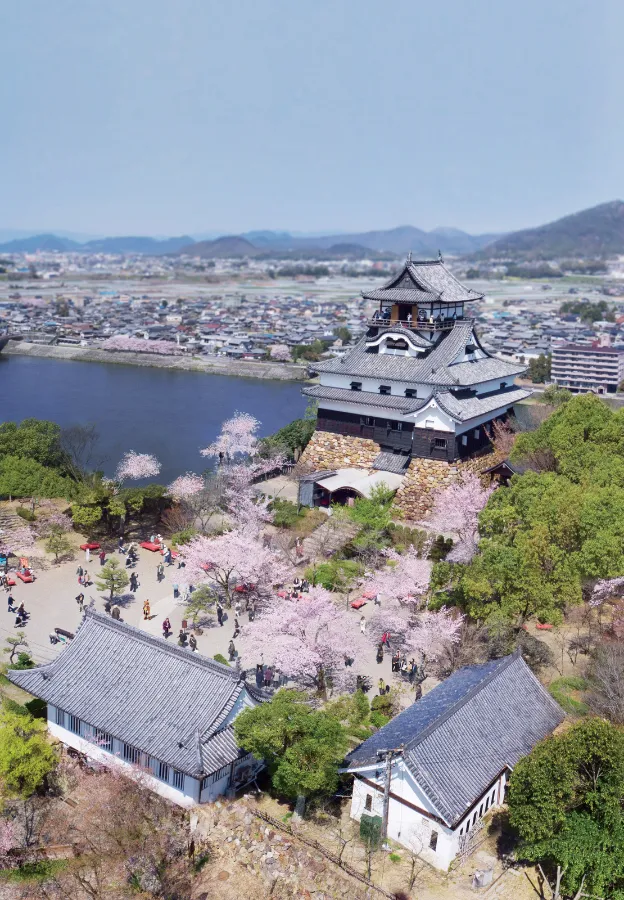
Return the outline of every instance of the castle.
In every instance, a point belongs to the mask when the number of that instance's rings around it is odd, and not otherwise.
[[[365,453],[364,466],[376,471],[405,475],[412,460],[434,460],[453,466],[489,448],[492,421],[505,419],[515,404],[531,393],[515,385],[514,378],[525,371],[525,367],[493,357],[481,345],[474,331],[474,320],[467,315],[468,305],[484,296],[463,286],[441,260],[412,261],[411,253],[400,272],[382,287],[362,294],[364,298],[380,304],[368,322],[367,332],[347,355],[315,365],[321,383],[305,386],[302,393],[318,402],[317,431],[307,458],[318,465],[319,459],[314,452],[322,433],[346,437],[340,444],[349,460],[349,444],[376,449],[374,458]],[[340,460],[327,459],[325,469]]]

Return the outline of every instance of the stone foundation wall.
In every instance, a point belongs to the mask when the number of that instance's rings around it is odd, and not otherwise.
[[[395,497],[394,506],[404,520],[417,522],[423,519],[431,510],[435,493],[447,487],[465,470],[478,474],[500,460],[500,455],[492,452],[475,458],[451,463],[446,461],[415,457],[411,461],[404,480]],[[380,446],[373,440],[321,431],[315,431],[308,445],[301,456],[295,470],[295,475],[325,469],[348,468],[369,469],[380,451]]]
[[[395,509],[399,510],[406,521],[418,522],[426,518],[433,505],[435,493],[447,487],[463,472],[470,472],[479,475],[486,469],[500,461],[500,455],[492,452],[475,458],[452,463],[424,458],[412,458],[403,483],[397,492],[394,502]],[[489,477],[485,475],[485,480],[489,482]]]
[[[352,436],[348,436],[317,430],[314,434],[301,456],[296,467],[296,474],[325,469],[348,468],[370,468],[381,448],[375,441]]]

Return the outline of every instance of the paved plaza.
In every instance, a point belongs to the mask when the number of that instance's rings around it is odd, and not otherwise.
[[[101,565],[95,553],[87,564],[84,551],[76,550],[74,558],[56,565],[48,559],[42,561],[34,555],[30,561],[37,580],[25,585],[19,579],[10,592],[17,605],[23,601],[30,618],[23,628],[31,655],[39,663],[50,661],[63,649],[63,644],[51,644],[49,637],[55,626],[73,632],[79,627],[82,616],[75,598],[80,592],[84,592],[86,605],[93,599],[96,609],[104,611],[107,597],[93,584],[85,588],[79,586],[76,571],[79,565],[87,568],[93,582]],[[165,579],[159,584],[156,569],[162,555],[139,547],[137,564],[134,570],[138,574],[139,586],[135,594],[126,593],[119,602],[122,620],[162,638],[162,622],[168,616],[173,632],[167,640],[177,643],[182,621],[186,616],[186,605],[181,598],[176,599],[173,594],[178,572],[176,560],[171,566],[165,566]],[[228,658],[228,645],[234,631],[234,610],[226,610],[228,617],[220,628],[215,616],[207,616],[211,624],[202,624],[202,633],[197,635],[197,651],[210,658],[219,653]],[[400,679],[392,675],[390,655],[386,655],[381,665],[376,663],[373,643],[364,660],[360,659],[356,671],[369,675],[372,681],[371,696],[375,695],[379,676],[398,685]],[[6,638],[17,633],[14,614],[8,612],[6,603],[0,610],[0,637],[4,646]],[[367,619],[376,607],[369,601],[360,611],[348,609],[356,624],[363,614]],[[404,687],[403,704],[413,701],[413,692],[407,683]],[[151,618],[146,621],[143,617],[143,601],[150,600]],[[247,613],[238,617],[241,625],[248,623]],[[122,565],[126,557],[115,553]],[[258,661],[249,660],[249,667]],[[352,592],[351,599],[358,595]]]

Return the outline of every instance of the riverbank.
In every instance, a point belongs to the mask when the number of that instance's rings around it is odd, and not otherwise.
[[[246,378],[288,381],[305,381],[307,377],[306,366],[248,360],[237,360],[224,357],[186,356],[170,356],[125,352],[114,352],[92,348],[68,345],[46,345],[10,340],[3,351],[3,355],[13,355],[127,365],[156,368],[164,368]]]

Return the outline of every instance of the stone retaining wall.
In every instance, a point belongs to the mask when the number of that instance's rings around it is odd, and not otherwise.
[[[425,458],[412,458],[403,483],[395,497],[394,506],[404,520],[415,522],[422,520],[431,510],[435,493],[447,487],[465,470],[478,474],[500,460],[500,455],[493,451],[478,457],[453,463]],[[318,470],[351,467],[369,469],[381,448],[373,440],[316,430],[296,466],[295,475]]]
[[[381,450],[380,446],[374,441],[357,437],[341,435],[318,430],[313,433],[311,440],[298,461],[297,470],[302,472],[338,468],[369,468]]]

